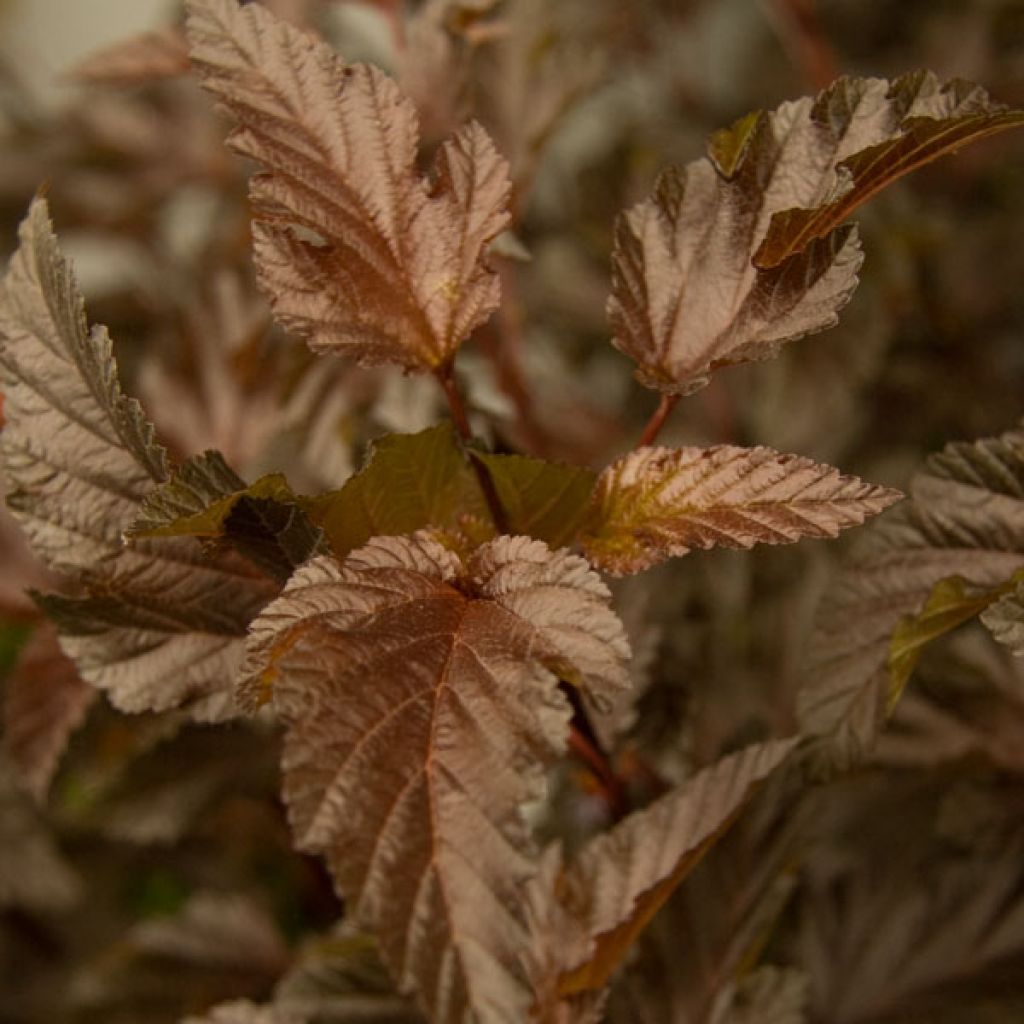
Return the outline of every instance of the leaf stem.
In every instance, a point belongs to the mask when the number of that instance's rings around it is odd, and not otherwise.
[[[659,404],[646,425],[635,447],[640,448],[650,445],[656,440],[668,417],[681,397],[677,394],[662,394]]]
[[[600,785],[611,815],[616,822],[630,813],[631,807],[625,784],[615,771],[608,755],[604,750],[590,720],[578,691],[570,685],[563,682],[559,686],[572,707],[573,715],[570,725],[569,746],[573,753],[584,762]]]
[[[470,425],[466,408],[454,374],[454,359],[449,359],[435,370],[435,374],[446,397],[455,428],[464,446],[472,443],[475,439]],[[467,454],[467,458],[476,475],[496,529],[502,535],[510,532],[506,514],[489,473],[483,463]]]

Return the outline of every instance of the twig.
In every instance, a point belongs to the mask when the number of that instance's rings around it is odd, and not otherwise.
[[[456,430],[464,445],[470,445],[474,440],[465,405],[454,374],[454,361],[450,359],[436,369],[435,374],[446,397]],[[506,515],[492,480],[485,466],[469,452],[467,457],[476,475],[496,528],[500,534],[508,534],[510,531]]]
[[[636,446],[638,448],[650,445],[656,440],[668,417],[679,400],[679,394],[662,394],[659,404],[646,425]]]

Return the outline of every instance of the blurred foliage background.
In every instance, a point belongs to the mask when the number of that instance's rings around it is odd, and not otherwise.
[[[631,446],[655,403],[610,344],[604,312],[614,216],[647,193],[660,167],[700,157],[707,135],[748,111],[818,90],[839,74],[892,76],[920,67],[981,82],[998,100],[1024,106],[1024,4],[1013,0],[486,0],[356,3],[277,0],[278,11],[322,30],[347,59],[369,58],[392,70],[421,106],[427,147],[468,114],[481,118],[513,161],[517,187],[515,236],[501,255],[504,310],[466,351],[464,369],[478,426],[499,446],[599,466]],[[170,714],[123,717],[82,689],[23,590],[47,584],[5,518],[0,528],[0,668],[5,674],[5,752],[0,763],[0,1019],[15,1022],[172,1022],[226,1000],[271,998],[299,1021],[411,1020],[362,939],[335,924],[342,912],[320,864],[293,853],[277,790],[278,739],[269,721],[202,727]],[[965,1022],[1024,1020],[1024,680],[1019,665],[973,626],[930,648],[878,749],[847,775],[798,790],[786,779],[701,867],[657,920],[611,999],[609,1020],[641,1024]],[[273,328],[250,273],[244,167],[223,149],[224,123],[170,55],[135,70],[107,53],[69,70],[55,28],[15,46],[29,22],[108,14],[96,43],[181,18],[177,5],[113,4],[4,4],[0,98],[0,251],[9,252],[30,197],[45,182],[61,241],[78,266],[92,319],[111,327],[127,391],[139,396],[176,456],[217,446],[246,475],[284,467],[297,489],[338,487],[379,432],[417,430],[442,416],[431,382],[316,360]],[[869,480],[899,486],[943,443],[1005,432],[1024,413],[1024,139],[1011,133],[926,169],[874,201],[859,218],[867,257],[859,289],[836,329],[786,348],[777,361],[724,371],[678,408],[662,443],[764,444],[829,462]],[[634,638],[641,697],[617,756],[639,749],[672,781],[753,739],[791,733],[813,613],[843,557],[846,541],[693,555],[618,586],[617,602]],[[603,823],[579,768],[570,763],[554,777],[544,829],[574,841]]]

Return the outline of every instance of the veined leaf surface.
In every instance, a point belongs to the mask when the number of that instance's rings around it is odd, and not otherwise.
[[[530,839],[519,808],[543,789],[543,768],[565,747],[570,710],[556,683],[561,676],[595,699],[606,699],[628,685],[626,636],[609,606],[609,591],[582,559],[525,537],[496,539],[480,547],[467,563],[426,536],[377,538],[343,561],[320,557],[302,567],[252,628],[244,689],[251,701],[271,698],[287,729],[283,759],[284,789],[293,828],[302,849],[322,853],[357,920],[378,936],[383,955],[403,991],[414,990],[434,1022],[523,1021],[531,998],[519,957],[528,946],[521,887],[535,870]]]
[[[281,323],[306,338],[314,350],[346,355],[366,364],[392,362],[411,369],[430,370],[446,362],[470,333],[498,307],[500,281],[486,263],[486,245],[506,227],[510,186],[507,166],[480,125],[467,124],[440,148],[431,179],[416,170],[419,130],[415,107],[386,75],[368,64],[346,65],[326,44],[274,16],[257,3],[242,7],[234,0],[190,0],[188,30],[192,58],[205,85],[231,112],[238,124],[229,141],[235,150],[266,168],[252,182],[255,257],[260,280]]]
[[[971,140],[1024,122],[1024,113],[990,104],[982,89],[960,81],[943,87],[931,73],[915,73],[896,80],[841,78],[818,96],[785,103],[772,112],[755,112],[711,138],[708,157],[664,173],[651,196],[624,214],[618,223],[613,261],[613,288],[608,308],[617,347],[638,362],[637,376],[646,386],[683,395],[704,385],[715,367],[774,356],[783,343],[831,327],[855,288],[862,256],[854,227],[841,225],[853,209],[887,184],[917,166]]]
[[[37,198],[20,230],[21,244],[0,287],[0,349],[6,422],[0,441],[9,504],[43,563],[81,584],[74,596],[43,598],[43,605],[57,617],[64,648],[87,681],[107,692],[115,705],[126,711],[161,710],[187,703],[199,717],[223,717],[233,710],[231,683],[240,663],[245,626],[274,592],[273,586],[230,557],[208,562],[196,541],[172,539],[146,541],[125,549],[121,534],[137,517],[146,494],[168,477],[167,460],[137,402],[122,395],[106,329],[87,330],[83,303],[69,265],[59,253],[44,201]]]
[[[887,521],[865,535],[861,547],[824,597],[811,640],[807,680],[798,700],[802,724],[808,733],[831,737],[833,754],[845,761],[870,746],[908,675],[892,639],[901,622],[919,621],[920,628],[937,625],[926,604],[939,583],[960,577],[960,584],[945,583],[933,599],[932,613],[947,604],[954,611],[944,623],[949,629],[977,613],[1012,584],[1013,576],[1024,567],[1024,444],[1019,430],[997,438],[949,445],[942,453],[932,456],[910,485],[910,500]],[[959,586],[963,600],[950,602],[950,588]]]
[[[598,479],[591,507],[580,534],[584,551],[594,564],[618,576],[638,572],[669,558],[716,546],[749,548],[758,543],[790,543],[805,537],[834,537],[844,528],[857,525],[899,499],[899,492],[839,474],[838,470],[795,455],[785,455],[764,447],[748,449],[719,445],[708,449],[647,447],[636,450],[607,468]]]

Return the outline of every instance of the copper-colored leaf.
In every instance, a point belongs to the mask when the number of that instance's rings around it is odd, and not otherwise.
[[[795,455],[785,455],[764,447],[747,449],[730,446],[706,448],[640,448],[611,465],[599,477],[589,513],[579,536],[585,552],[595,565],[617,575],[639,572],[668,558],[715,546],[748,548],[758,543],[790,543],[805,537],[834,537],[844,528],[857,525],[899,499],[899,492],[839,474],[838,470]]]
[[[255,252],[259,276],[280,322],[307,338],[314,350],[345,354],[365,364],[390,362],[414,369],[433,369],[448,360],[468,335],[498,307],[500,283],[486,261],[486,246],[506,225],[509,185],[506,165],[479,124],[468,124],[440,148],[431,179],[417,171],[418,122],[413,105],[387,76],[369,65],[347,65],[322,42],[276,18],[258,4],[241,7],[233,0],[191,0],[188,28],[192,57],[206,87],[228,108],[239,124],[230,138],[234,149],[266,168],[252,182]]]
[[[887,710],[891,710],[914,664],[905,665],[907,641],[912,632],[917,647],[982,610],[1011,585],[1013,576],[1024,567],[1024,450],[1018,430],[994,439],[953,444],[931,459],[910,484],[910,500],[887,521],[864,535],[862,546],[824,597],[811,641],[807,680],[799,701],[803,729],[813,734],[832,737],[832,751],[844,761],[871,745]],[[958,584],[937,584],[960,576]]]
[[[5,681],[3,717],[3,741],[13,765],[28,790],[38,802],[43,801],[69,737],[83,720],[97,692],[82,680],[74,664],[60,649],[55,632],[50,625],[40,625],[34,632]]]
[[[7,421],[0,442],[9,505],[24,529],[33,550],[48,567],[71,577],[76,596],[46,598],[42,603],[59,623],[64,650],[74,659],[84,679],[106,691],[123,711],[160,710],[187,703],[202,717],[221,717],[232,712],[231,682],[239,664],[246,625],[276,589],[232,558],[205,559],[198,543],[189,539],[158,539],[124,548],[121,533],[138,517],[144,497],[168,476],[166,456],[138,404],[122,394],[106,329],[87,330],[82,299],[70,267],[59,252],[44,200],[36,200],[20,230],[21,244],[0,287],[0,355]]]
[[[833,135],[841,136],[834,156],[826,167],[828,200],[810,207],[776,212],[754,258],[758,267],[775,267],[820,238],[824,237],[882,189],[912,171],[967,144],[1024,124],[1024,112],[993,103],[981,87],[958,78],[943,85],[931,72],[919,71],[887,83],[881,80],[842,79],[820,97],[812,116]]]
[[[1024,114],[990,104],[982,89],[960,81],[943,87],[931,73],[917,73],[895,80],[841,78],[815,98],[785,103],[774,111],[753,113],[712,138],[708,157],[664,174],[652,196],[626,213],[618,224],[613,266],[613,292],[609,305],[616,345],[638,362],[638,378],[649,387],[683,395],[703,385],[716,366],[772,357],[782,343],[832,326],[856,285],[861,256],[854,228],[840,225],[857,205],[909,170],[971,140],[1024,122]]]
[[[339,563],[320,557],[302,567],[252,628],[246,688],[252,697],[270,696],[287,729],[283,759],[284,787],[293,828],[302,849],[323,853],[357,921],[378,935],[383,955],[403,991],[414,991],[434,1022],[524,1020],[530,997],[520,958],[527,945],[521,886],[534,870],[529,835],[518,808],[543,791],[543,768],[565,747],[570,707],[556,685],[561,676],[595,699],[607,698],[629,684],[624,662],[629,646],[610,607],[608,590],[582,559],[526,538],[499,538],[482,546],[464,566],[454,554],[423,535],[375,539]]]
[[[564,871],[557,895],[567,914],[580,925],[585,945],[567,953],[559,988],[561,996],[603,987],[641,931],[693,867],[735,819],[759,785],[795,747],[796,739],[753,745],[714,764],[645,809],[630,816],[607,833],[592,841]]]

